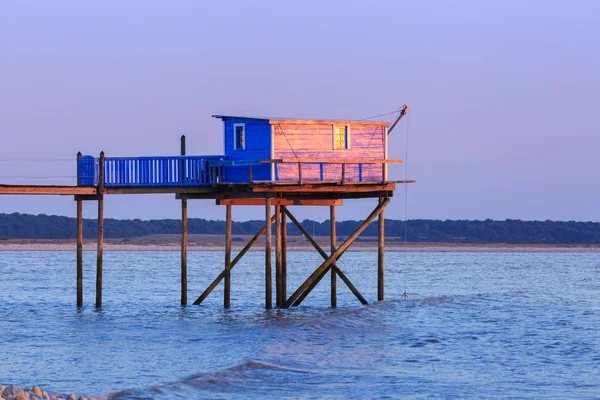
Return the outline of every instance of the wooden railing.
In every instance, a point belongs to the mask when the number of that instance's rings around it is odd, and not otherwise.
[[[99,170],[103,163],[104,187],[158,186],[205,186],[216,185],[220,183],[245,183],[243,182],[225,182],[225,172],[227,168],[248,167],[248,184],[255,182],[253,178],[253,167],[262,166],[266,164],[274,164],[275,172],[275,182],[291,181],[278,178],[278,166],[282,164],[297,164],[297,177],[292,180],[300,184],[308,182],[303,175],[303,165],[319,165],[319,177],[316,181],[325,182],[325,174],[331,175],[331,171],[325,170],[328,165],[341,165],[339,176],[334,180],[342,184],[348,183],[347,165],[356,165],[358,170],[357,178],[353,182],[364,183],[363,174],[364,165],[381,164],[381,181],[387,181],[387,164],[402,164],[401,160],[330,159],[313,159],[309,158],[299,159],[241,160],[228,160],[223,156],[181,156],[159,157],[105,157],[103,160],[89,156],[83,156],[78,158],[77,173],[79,186],[96,186],[99,182]]]
[[[275,164],[275,174],[276,180],[279,180],[278,173],[278,165],[283,164],[297,164],[297,180],[298,184],[304,184],[302,168],[303,165],[319,165],[319,181],[325,181],[325,166],[330,165],[341,165],[341,169],[338,181],[341,185],[347,183],[346,165],[356,165],[358,170],[358,182],[363,184],[363,165],[377,164],[381,164],[381,177],[380,181],[387,182],[387,164],[401,164],[403,160],[387,160],[381,159],[377,160],[361,159],[340,159],[330,158],[324,159],[302,158],[290,158],[284,159],[262,160],[261,163],[266,164]]]

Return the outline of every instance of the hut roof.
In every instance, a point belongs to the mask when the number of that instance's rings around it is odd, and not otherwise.
[[[234,118],[258,120],[267,121],[271,124],[299,124],[297,125],[305,124],[309,125],[314,124],[314,125],[321,124],[336,124],[359,125],[375,125],[388,126],[392,124],[392,122],[386,121],[355,120],[322,119],[296,119],[288,118],[268,117],[244,116],[222,115],[212,115],[212,117],[222,119]]]

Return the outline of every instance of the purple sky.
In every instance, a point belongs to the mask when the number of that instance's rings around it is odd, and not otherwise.
[[[392,133],[389,158],[404,158],[404,142],[409,122],[409,176],[419,181],[409,188],[409,218],[463,219],[508,218],[600,221],[600,133],[598,118],[600,107],[600,1],[477,1],[428,2],[304,1],[300,2],[142,1],[60,1],[44,2],[0,0],[0,183],[74,184],[74,178],[9,178],[74,175],[76,151],[96,155],[103,149],[108,156],[178,155],[180,134],[188,135],[188,154],[222,154],[221,122],[210,118],[211,114],[226,114],[359,119],[393,110],[409,102],[410,116]],[[178,218],[181,205],[170,195],[153,196],[108,196],[105,216],[119,218]],[[5,197],[0,197],[0,211],[75,215],[75,204],[70,197]],[[338,219],[363,219],[376,202],[348,200],[338,212]],[[193,201],[188,209],[191,217],[224,219],[224,210],[207,201]],[[399,189],[386,214],[387,218],[404,218],[403,188]],[[262,208],[235,208],[234,219],[264,218]],[[326,219],[328,209],[308,208],[298,212],[300,218]],[[7,158],[74,159],[70,161],[3,161]],[[391,177],[403,178],[403,166],[391,166]],[[85,216],[94,217],[96,203],[84,204]]]

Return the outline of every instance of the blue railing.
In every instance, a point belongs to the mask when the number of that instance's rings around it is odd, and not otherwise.
[[[264,169],[266,165],[274,164],[274,180],[284,182],[295,181],[300,184],[312,181],[323,182],[327,179],[343,184],[353,182],[359,183],[381,181],[386,174],[385,164],[380,162],[358,161],[353,160],[313,161],[309,159],[251,160],[229,160],[224,156],[179,156],[157,157],[104,157],[104,186],[108,187],[198,186],[209,186],[225,182],[227,169],[228,183],[252,183],[256,180],[264,179],[264,171],[256,169],[258,177],[253,172],[253,167],[259,167]],[[91,156],[81,156],[78,160],[77,182],[79,186],[97,186],[99,181],[99,159]],[[379,175],[363,171],[363,164],[381,164],[382,168]],[[283,177],[279,170],[279,164],[297,164],[295,171],[287,171]],[[314,166],[318,165],[318,172],[313,169],[305,169],[303,178],[302,166]],[[239,171],[239,167],[247,169],[247,175],[232,172]],[[326,167],[340,163],[340,167],[326,171]]]
[[[104,186],[109,187],[144,186],[204,186],[223,181],[223,168],[219,166],[212,166],[210,162],[222,160],[225,156],[170,156],[168,157],[105,157],[104,162]],[[100,159],[87,156],[81,156],[78,162],[78,186],[93,186],[98,184],[99,178],[98,168]]]

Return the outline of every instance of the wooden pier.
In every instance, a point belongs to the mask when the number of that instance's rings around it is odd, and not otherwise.
[[[333,151],[330,157],[305,155],[312,151],[309,144],[296,143],[296,151],[290,138],[275,139],[275,133],[284,123],[297,129],[298,122],[287,120],[268,121],[260,119],[217,116],[225,120],[226,156],[186,156],[185,135],[181,139],[181,155],[170,157],[106,157],[102,151],[98,157],[77,155],[77,186],[0,185],[0,195],[54,195],[73,196],[76,202],[77,226],[76,305],[83,307],[83,202],[97,202],[98,217],[95,308],[102,308],[104,217],[104,197],[112,195],[173,194],[181,203],[181,306],[188,305],[187,252],[187,213],[189,200],[212,200],[225,208],[225,242],[223,270],[195,300],[193,305],[200,305],[222,281],[224,287],[223,307],[231,307],[231,275],[233,269],[261,236],[265,234],[265,308],[273,307],[272,250],[275,257],[275,306],[282,309],[300,305],[326,275],[330,273],[331,307],[337,307],[337,277],[341,280],[363,305],[368,302],[343,272],[343,255],[366,228],[377,219],[378,227],[377,301],[385,299],[385,265],[384,210],[390,202],[397,184],[413,183],[412,180],[392,181],[388,179],[387,165],[402,162],[387,159],[387,123],[323,121],[301,121],[310,129],[328,130],[334,139]],[[287,272],[287,220],[295,225],[324,260],[288,297]],[[265,224],[232,259],[232,218],[233,206],[264,206]],[[289,206],[329,206],[331,226],[329,253],[323,249],[290,211]],[[345,200],[374,198],[374,207],[353,234],[338,244],[336,229],[336,207],[342,206]],[[251,137],[245,132],[256,123],[257,137],[271,129],[270,156],[277,154],[274,147],[277,140],[292,149],[293,158],[257,158],[261,153],[250,159]],[[357,140],[350,153],[350,127],[357,133],[373,131],[372,136]],[[235,151],[227,153],[228,145]]]
[[[228,184],[206,187],[129,187],[110,188],[99,185],[93,188],[81,187],[0,185],[0,194],[23,195],[73,195],[76,201],[77,217],[77,307],[83,307],[83,225],[82,221],[83,202],[97,201],[98,221],[95,307],[102,308],[102,298],[104,219],[104,196],[108,195],[173,193],[182,203],[181,270],[181,305],[187,305],[187,214],[188,200],[213,199],[225,208],[226,223],[224,269],[207,288],[192,304],[200,305],[220,282],[224,282],[224,307],[230,307],[231,271],[262,235],[266,233],[265,256],[265,308],[272,308],[272,284],[271,280],[272,266],[272,224],[275,223],[275,306],[283,308],[300,305],[327,273],[331,271],[331,306],[336,307],[336,275],[344,282],[362,304],[368,304],[366,300],[344,274],[338,262],[349,247],[371,222],[379,219],[378,260],[377,272],[378,301],[384,300],[384,224],[383,211],[389,203],[397,184],[413,182],[400,181],[370,184],[310,183],[281,185],[268,183]],[[287,219],[298,228],[324,260],[305,281],[287,298]],[[232,258],[232,206],[265,206],[265,224],[237,255]],[[377,205],[353,234],[338,246],[336,239],[335,208],[343,204],[344,199],[377,198]],[[325,206],[330,208],[331,230],[331,245],[329,255],[290,212],[289,206]]]

